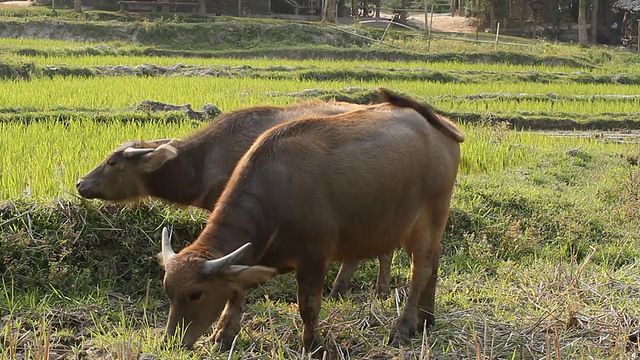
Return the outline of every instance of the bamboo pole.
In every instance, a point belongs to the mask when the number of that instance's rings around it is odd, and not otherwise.
[[[392,16],[392,18],[387,25],[379,41],[379,43],[382,43],[383,40],[392,24],[393,24],[395,17],[396,16]]]
[[[431,14],[429,26],[428,37],[428,41],[427,52],[431,51],[430,50],[430,44],[432,36],[432,27],[434,11],[434,4],[432,4],[431,9]]]
[[[401,47],[391,44],[375,39],[352,32],[342,29],[341,28],[329,25],[326,25],[328,28],[347,33],[354,36],[367,39],[371,41],[379,41],[379,43],[387,46],[399,49],[401,49]]]

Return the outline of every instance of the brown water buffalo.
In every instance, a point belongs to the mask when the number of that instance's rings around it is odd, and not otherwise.
[[[364,107],[360,105],[341,102],[327,102],[315,101],[285,107],[255,106],[223,114],[206,127],[183,140],[173,139],[125,142],[115,149],[103,162],[77,182],[76,186],[80,196],[119,202],[135,201],[147,197],[156,197],[176,204],[199,207],[211,212],[237,163],[261,133],[278,124],[303,117],[336,115]],[[331,294],[333,298],[345,295],[358,261],[344,263],[336,278]],[[380,267],[377,285],[377,293],[387,293],[389,289],[391,254],[380,256]]]
[[[312,351],[323,344],[318,327],[323,285],[327,266],[332,261],[352,261],[389,253],[401,245],[412,257],[410,290],[406,304],[392,331],[389,343],[396,344],[409,338],[425,323],[433,324],[435,291],[441,239],[448,217],[451,196],[460,159],[459,144],[465,137],[453,124],[434,113],[429,107],[381,89],[381,97],[389,102],[334,116],[305,118],[273,127],[260,136],[238,163],[205,228],[195,242],[176,254],[172,249],[167,231],[163,231],[161,255],[165,269],[164,286],[170,301],[167,336],[175,336],[177,327],[186,328],[182,342],[189,347],[220,317],[213,338],[226,349],[239,331],[243,303],[248,289],[281,273],[295,271],[298,285],[298,304],[303,322],[303,341],[305,349]]]

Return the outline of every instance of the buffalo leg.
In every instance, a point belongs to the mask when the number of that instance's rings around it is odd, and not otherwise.
[[[324,265],[306,264],[296,268],[296,274],[298,285],[298,306],[303,322],[303,343],[307,352],[313,353],[315,357],[322,357],[323,349],[323,341],[318,327],[319,323],[319,316],[322,300],[322,294],[325,274]]]
[[[428,255],[427,264],[432,270],[430,275],[426,280],[426,286],[421,295],[419,300],[418,319],[419,330],[421,330],[425,321],[427,326],[433,325],[435,321],[435,301],[437,277],[441,253],[441,239],[444,233],[450,209],[450,197],[444,197],[441,201],[432,203],[432,210],[429,223],[429,231],[428,233],[431,237],[426,240],[431,244],[431,250]]]
[[[216,326],[216,329],[212,337],[214,341],[218,344],[223,351],[229,350],[232,344],[234,339],[240,330],[240,324],[242,316],[242,309],[245,301],[246,291],[236,290],[227,303],[223,312]]]
[[[442,236],[448,215],[448,199],[442,202],[442,207],[434,205],[438,202],[431,203],[431,208],[426,209],[422,217],[417,220],[405,245],[406,250],[410,253],[412,260],[410,290],[406,304],[392,331],[389,341],[391,345],[397,346],[402,342],[408,340],[425,321],[433,322],[434,316],[435,284],[439,262],[434,260],[440,257],[440,240]]]
[[[393,256],[393,252],[386,254],[378,256],[379,264],[379,269],[378,276],[376,284],[376,291],[377,295],[382,296],[387,295],[390,290],[390,278],[391,264]]]
[[[348,289],[350,285],[351,280],[356,269],[360,261],[344,261],[341,265],[335,280],[332,287],[332,290],[329,296],[333,299],[337,299],[345,296]]]
[[[426,266],[426,251],[421,249],[416,249],[411,252],[412,261],[411,274],[410,289],[407,301],[404,308],[396,322],[395,326],[392,330],[389,340],[389,344],[393,346],[398,346],[402,343],[408,341],[410,337],[414,335],[418,326],[418,306],[421,293],[425,287],[426,283],[425,279],[431,276],[432,269]]]
[[[419,303],[418,322],[419,327],[418,330],[422,329],[420,325],[426,322],[427,326],[433,325],[435,321],[435,300],[437,277],[437,272],[439,261],[439,256],[431,259],[434,270],[428,280],[426,287],[421,294]]]
[[[354,273],[360,261],[346,261],[341,264],[340,269],[333,284],[330,298],[335,299],[345,296]],[[392,251],[391,253],[382,255],[378,257],[379,263],[379,270],[376,285],[376,293],[381,296],[388,294],[390,289],[390,270],[393,253]]]

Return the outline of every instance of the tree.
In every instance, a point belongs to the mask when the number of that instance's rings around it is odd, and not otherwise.
[[[578,27],[579,45],[587,45],[588,43],[586,12],[587,5],[586,4],[586,0],[579,0],[578,13]]]
[[[336,22],[336,0],[323,0],[322,13],[322,18],[321,22],[322,24],[326,24],[328,22]]]
[[[489,20],[489,25],[492,32],[495,32],[497,28],[497,23],[495,7],[496,5],[496,1],[494,0],[488,0]]]
[[[593,43],[597,43],[598,23],[599,23],[598,18],[598,13],[599,1],[597,0],[592,0],[592,7],[591,28],[591,42]]]
[[[74,0],[74,11],[78,12],[82,12],[81,1],[82,0]]]

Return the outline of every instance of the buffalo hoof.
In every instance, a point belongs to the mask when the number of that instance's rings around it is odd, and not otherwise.
[[[410,341],[411,335],[404,331],[399,330],[398,328],[394,328],[391,332],[389,337],[388,346],[399,348],[402,344],[406,344]]]
[[[333,359],[334,357],[323,347],[319,347],[314,350],[310,352],[311,358],[316,359]]]
[[[381,299],[384,299],[388,297],[390,293],[390,287],[387,285],[377,285],[376,288],[376,296]]]
[[[419,315],[419,324],[422,324],[422,326],[419,325],[417,330],[419,331],[423,331],[426,322],[426,328],[428,328],[434,325],[435,323],[435,317],[432,313],[420,312]]]
[[[333,300],[338,300],[344,298],[345,298],[347,292],[348,286],[344,284],[340,283],[335,283],[330,293],[329,298]]]
[[[333,289],[329,296],[330,299],[335,300],[340,300],[344,298],[346,294],[343,292],[335,291]]]
[[[305,352],[310,355],[314,358],[323,358],[324,353],[326,352],[328,357],[330,355],[318,330],[314,330],[316,331],[309,332],[303,335],[303,340]]]

